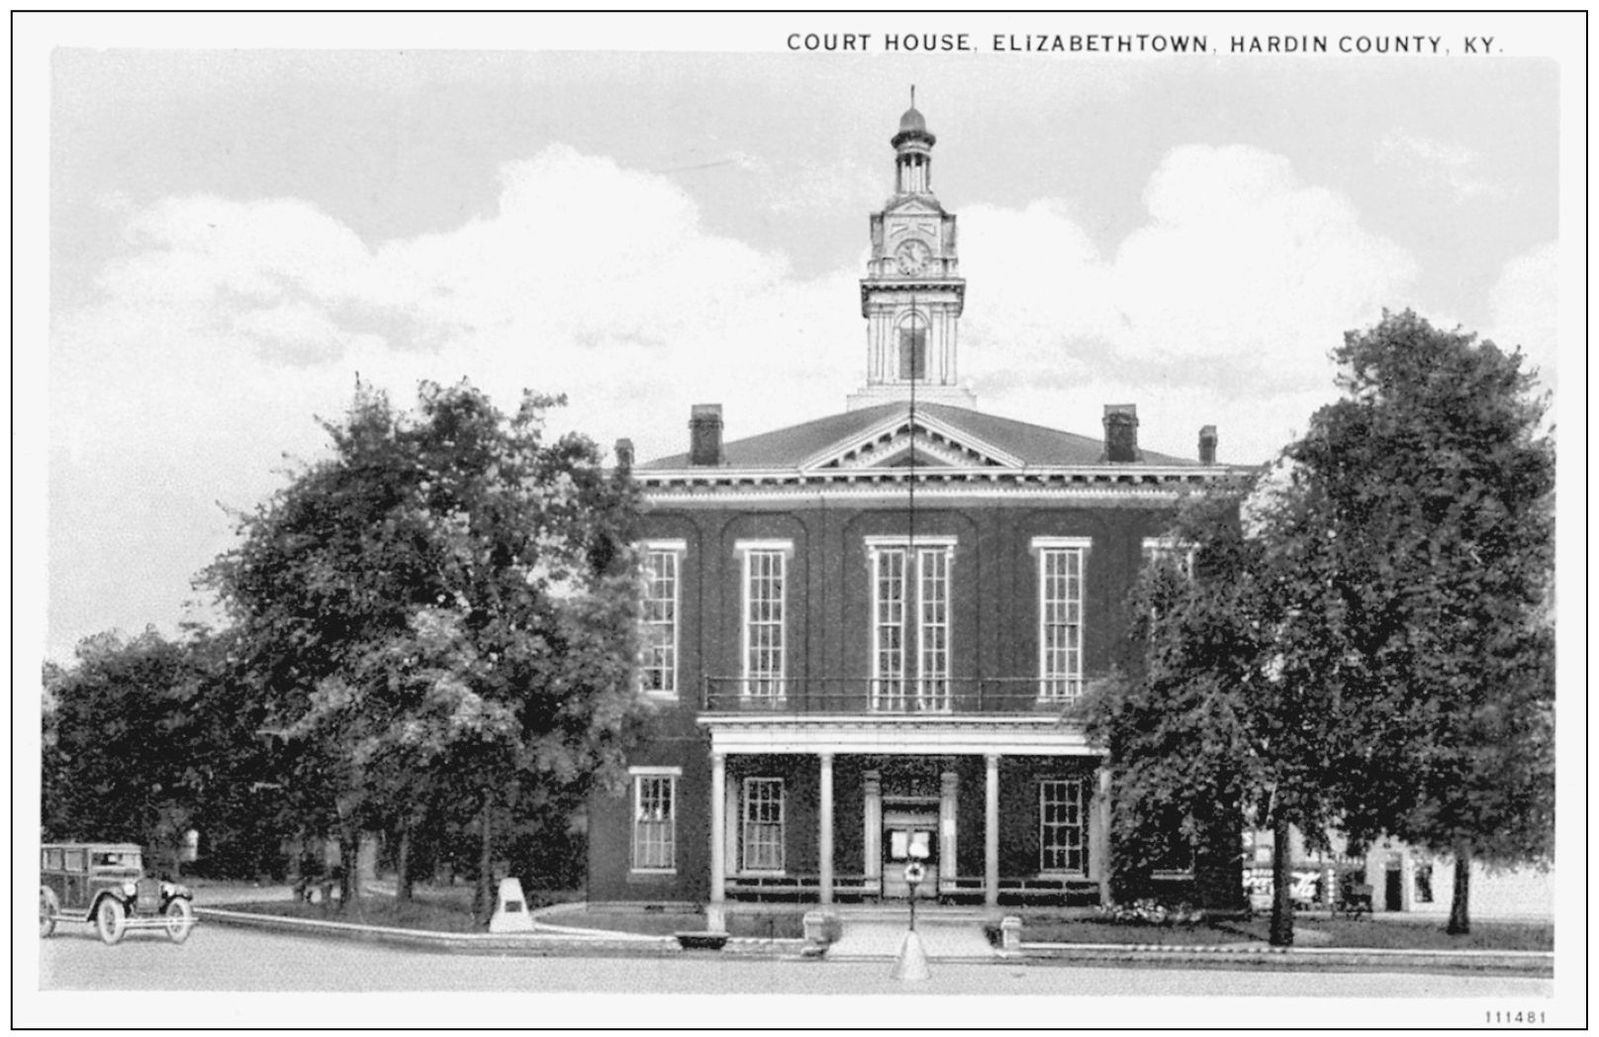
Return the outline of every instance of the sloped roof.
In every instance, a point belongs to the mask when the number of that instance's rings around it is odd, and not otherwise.
[[[909,403],[900,401],[843,413],[723,443],[724,468],[768,470],[797,468],[834,447],[841,449],[879,425],[909,414]],[[981,444],[1003,451],[1027,466],[1070,466],[1103,464],[1104,445],[1102,440],[946,404],[920,403],[917,412],[943,424]],[[676,470],[690,467],[687,452],[660,458],[639,466],[642,470]],[[1197,460],[1177,457],[1143,449],[1144,464],[1165,465],[1198,465]]]

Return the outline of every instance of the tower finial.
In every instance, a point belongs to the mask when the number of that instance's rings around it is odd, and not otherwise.
[[[911,100],[910,107],[915,108],[915,85],[911,83],[910,90],[910,96]]]

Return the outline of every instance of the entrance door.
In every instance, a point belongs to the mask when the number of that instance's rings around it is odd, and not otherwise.
[[[939,815],[936,807],[901,808],[884,811],[882,894],[885,899],[904,899],[909,897],[909,889],[904,877],[906,865],[919,860],[924,868],[924,879],[918,886],[918,899],[933,899],[937,897],[939,858]]]
[[[1386,873],[1385,896],[1385,910],[1392,912],[1403,911],[1402,879],[1403,875],[1401,868],[1391,866]]]

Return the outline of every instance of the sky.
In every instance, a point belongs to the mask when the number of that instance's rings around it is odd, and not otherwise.
[[[1166,19],[1157,31],[1201,31],[1220,52],[1237,32],[1346,35],[1436,34],[1449,55],[996,54],[987,31],[1144,32],[1150,18],[921,19],[901,30],[972,30],[975,54],[883,53],[884,18],[868,53],[790,52],[790,31],[841,32],[845,19],[811,15],[722,21],[458,19],[451,23],[367,19],[333,33],[309,18],[232,25],[210,20],[178,35],[153,18],[71,24],[19,71],[37,73],[45,188],[18,201],[45,225],[38,249],[17,258],[49,278],[29,305],[46,307],[47,350],[18,350],[18,363],[38,366],[43,412],[42,472],[43,655],[64,662],[85,635],[211,617],[192,578],[234,542],[235,515],[255,508],[327,445],[318,419],[338,419],[360,380],[411,404],[419,381],[471,381],[511,408],[525,388],[568,395],[550,421],[604,444],[631,437],[642,460],[685,450],[690,405],[721,402],[730,439],[837,412],[864,380],[866,335],[858,304],[871,214],[891,193],[892,137],[912,86],[936,142],[931,184],[956,216],[967,293],[958,364],[984,411],[1096,436],[1104,403],[1137,403],[1145,447],[1192,457],[1201,425],[1218,425],[1221,461],[1264,463],[1337,394],[1329,351],[1394,308],[1523,348],[1549,390],[1586,374],[1580,353],[1560,371],[1558,284],[1581,284],[1582,238],[1562,175],[1562,76],[1552,24],[1503,18],[1493,54],[1462,54],[1464,32],[1495,30],[1491,19]]]

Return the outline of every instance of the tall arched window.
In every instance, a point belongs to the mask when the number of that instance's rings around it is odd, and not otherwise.
[[[901,325],[899,332],[899,377],[901,381],[924,380],[927,376],[927,331],[925,322],[918,315],[907,318]]]

